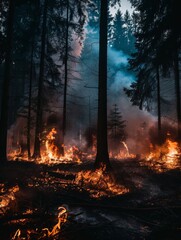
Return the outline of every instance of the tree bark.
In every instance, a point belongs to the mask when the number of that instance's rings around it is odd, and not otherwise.
[[[158,139],[159,143],[161,139],[161,103],[160,99],[161,101],[160,96],[160,77],[159,70],[159,66],[156,67],[156,71],[157,87],[157,106],[158,122]]]
[[[179,62],[178,49],[175,50],[174,63],[174,68],[175,82],[176,98],[176,106],[177,118],[177,122],[178,126],[177,129],[177,133],[178,141],[181,142],[181,111],[180,106],[181,108],[180,99],[180,83],[179,66]]]
[[[100,22],[100,26],[99,55],[99,73],[98,94],[98,111],[97,132],[97,153],[95,163],[95,168],[99,168],[105,165],[106,169],[110,169],[110,164],[108,151],[107,130],[107,42],[108,42],[107,38],[108,18],[107,20],[108,8],[108,0],[103,0],[101,1]]]
[[[65,59],[64,57],[65,65],[65,70],[64,87],[64,91],[63,108],[63,114],[62,131],[63,135],[62,144],[62,154],[64,157],[64,144],[66,132],[66,128],[67,114],[67,90],[68,74],[68,49],[69,41],[68,43],[69,33],[69,0],[67,0],[67,4],[66,19],[66,35],[65,52]]]
[[[32,99],[32,88],[33,72],[33,62],[34,46],[34,39],[33,37],[32,44],[31,54],[30,71],[29,87],[28,102],[28,110],[27,127],[27,144],[28,158],[30,161],[31,157],[31,115]]]
[[[45,0],[44,4],[43,19],[42,28],[41,45],[41,49],[40,68],[38,86],[38,91],[37,110],[36,126],[35,133],[35,138],[34,151],[33,158],[38,159],[36,158],[41,158],[41,150],[40,152],[41,143],[40,136],[42,132],[42,124],[43,106],[43,88],[44,74],[45,56],[46,38],[46,34],[47,16],[47,8],[48,0]]]
[[[12,52],[13,38],[13,25],[14,11],[15,7],[14,4],[14,0],[9,0],[9,10],[8,14],[7,31],[7,36],[6,51],[4,68],[4,76],[2,90],[1,110],[0,121],[0,162],[6,162],[7,160],[7,143],[8,123],[8,117],[9,91],[11,79]]]

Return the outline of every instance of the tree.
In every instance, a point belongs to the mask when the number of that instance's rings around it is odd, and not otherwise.
[[[118,10],[114,18],[113,25],[112,43],[112,48],[118,51],[125,51],[126,47],[126,38],[125,31],[124,22],[121,11],[119,10]]]
[[[180,48],[181,29],[174,23],[180,21],[180,15],[178,9],[179,0],[169,1],[158,1],[132,0],[131,2],[136,9],[137,15],[136,44],[136,48],[137,52],[132,56],[134,61],[130,61],[132,68],[138,73],[137,76],[141,76],[143,73],[150,80],[148,81],[145,76],[142,80],[138,78],[137,84],[133,86],[136,86],[137,90],[139,89],[140,95],[134,97],[134,99],[140,100],[140,104],[143,105],[144,101],[142,96],[148,96],[152,97],[150,93],[147,90],[149,87],[155,85],[157,89],[158,118],[158,133],[161,129],[160,92],[160,79],[161,73],[167,73],[172,70],[173,65],[174,67],[175,82],[176,92],[176,107],[178,127],[178,139],[181,139],[181,121],[180,98],[180,87],[179,64],[179,60],[178,56]],[[150,22],[152,23],[150,26]],[[147,86],[146,88],[143,86]],[[130,92],[126,92],[129,94]]]
[[[1,107],[0,124],[0,161],[2,162],[6,162],[7,160],[7,141],[8,121],[8,113],[9,105],[8,107],[9,99],[9,92],[11,77],[12,55],[13,35],[13,29],[14,9],[14,0],[9,0],[8,20],[7,23],[7,30],[5,58],[4,75],[3,83],[2,90],[3,88],[2,95]]]
[[[108,0],[101,1],[100,20],[100,35],[99,46],[100,47],[99,54],[99,73],[98,94],[98,112],[97,133],[97,153],[95,163],[95,167],[99,169],[103,165],[108,169],[110,168],[110,164],[108,151],[107,130],[107,28],[108,22],[107,24],[108,4]]]
[[[115,104],[113,109],[111,109],[109,116],[108,127],[109,131],[109,135],[112,140],[117,143],[121,142],[119,141],[124,141],[126,139],[125,126],[126,128],[125,121],[126,120],[122,120],[122,116],[118,109],[117,104]]]
[[[36,159],[41,157],[40,148],[40,142],[41,144],[40,138],[42,131],[42,123],[43,105],[43,87],[44,75],[45,57],[46,38],[46,34],[47,28],[46,30],[47,20],[47,16],[48,0],[45,0],[44,2],[43,19],[42,26],[41,45],[41,49],[40,68],[38,86],[38,90],[37,109],[36,127],[35,132],[35,141],[33,157]]]
[[[130,14],[127,9],[124,15],[124,22],[125,30],[126,46],[126,50],[125,48],[126,53],[130,55],[130,54],[134,52],[135,48],[134,47],[135,42],[134,33],[132,20]]]
[[[64,155],[64,143],[66,132],[66,128],[67,110],[67,93],[68,75],[68,59],[69,41],[69,0],[67,0],[66,20],[66,28],[65,45],[65,52],[64,63],[65,67],[64,82],[64,92],[63,109],[63,119],[62,124],[63,142],[62,141],[63,150],[62,155]]]

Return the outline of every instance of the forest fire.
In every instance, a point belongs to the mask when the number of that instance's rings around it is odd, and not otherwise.
[[[129,150],[128,145],[127,146],[126,142],[122,141],[123,148],[120,149],[118,153],[114,153],[112,150],[110,153],[110,157],[114,159],[124,159],[131,158],[135,158],[135,154],[131,154]]]
[[[181,156],[180,149],[178,143],[173,141],[168,138],[167,138],[165,142],[165,143],[160,146],[155,146],[151,145],[151,152],[146,158],[146,165],[147,165],[152,169],[158,172],[163,172],[169,170],[175,169],[180,167],[180,162]],[[144,162],[143,165],[145,164]]]
[[[81,154],[82,154],[78,147],[74,146],[60,146],[64,150],[64,154],[61,154],[60,147],[58,147],[55,142],[56,138],[57,132],[55,128],[52,128],[45,137],[45,139],[42,143],[41,154],[41,158],[37,159],[36,163],[39,164],[46,164],[50,165],[64,163],[68,163],[72,162],[77,163],[81,163]],[[26,152],[22,152],[20,147],[18,150],[15,150],[9,153],[8,156],[10,160],[27,160],[28,162],[28,157]]]
[[[14,235],[11,239],[12,240],[30,239],[55,239],[61,232],[62,225],[66,223],[67,222],[68,214],[67,209],[63,206],[62,206],[58,208],[58,217],[57,221],[58,221],[52,228],[52,230],[51,230],[48,228],[44,228],[42,229],[36,228],[36,230],[30,229],[23,231],[19,229],[16,231]]]
[[[46,137],[45,145],[46,149],[46,154],[48,158],[53,159],[58,159],[59,157],[59,151],[58,147],[54,144],[55,136],[57,133],[56,129],[54,128],[53,127],[51,131],[50,131]]]
[[[82,171],[77,174],[75,181],[81,188],[89,192],[90,196],[94,198],[101,198],[106,196],[109,197],[125,194],[129,192],[129,189],[119,184],[117,184],[112,174],[110,173],[106,173],[105,170],[104,166],[101,168],[97,169],[94,171]]]
[[[1,187],[0,192],[0,214],[6,211],[7,210],[8,210],[10,203],[15,200],[15,193],[19,191],[19,186],[17,185],[11,188],[6,191],[4,188],[6,187],[3,186]]]

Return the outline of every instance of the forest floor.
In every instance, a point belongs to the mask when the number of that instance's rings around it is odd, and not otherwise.
[[[130,190],[123,194],[117,195],[106,194],[98,198],[90,196],[90,186],[86,188],[83,184],[77,184],[76,179],[78,174],[83,170],[82,176],[88,171],[93,170],[93,161],[85,161],[79,164],[61,164],[52,166],[35,164],[34,162],[12,161],[0,168],[0,240],[19,239],[50,239],[73,240],[121,240],[145,239],[172,240],[181,240],[181,172],[178,170],[172,170],[165,172],[157,173],[145,166],[140,166],[138,159],[128,159],[124,160],[112,160],[112,174],[116,180],[117,184],[123,186]],[[57,222],[57,209],[61,206],[65,207],[68,212],[68,216],[66,220],[62,225],[57,234],[46,237],[42,233],[42,229],[51,230]],[[15,233],[19,228],[21,231],[21,235],[14,237]],[[29,238],[26,236],[29,231]],[[91,192],[95,191],[91,188]]]

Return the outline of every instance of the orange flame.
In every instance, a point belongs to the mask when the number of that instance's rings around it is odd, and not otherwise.
[[[35,234],[37,235],[37,239],[47,239],[47,237],[50,237],[51,239],[55,239],[54,238],[57,234],[61,232],[61,226],[67,222],[68,214],[67,209],[63,206],[62,206],[58,208],[59,212],[58,213],[58,223],[53,226],[52,230],[50,230],[47,228],[45,228],[41,230],[38,232],[38,229],[34,230],[33,229],[31,230],[28,229],[25,234],[26,236],[27,237],[22,236],[22,231],[19,229],[16,231],[14,235],[11,239],[13,240],[30,239],[31,234]]]
[[[105,174],[105,170],[104,167],[101,168],[94,171],[82,171],[77,174],[75,181],[75,183],[81,187],[82,188],[89,192],[91,197],[96,198],[100,198],[106,196],[110,197],[112,196],[125,194],[125,193],[129,192],[129,189],[121,185],[116,183],[112,176],[109,174]]]
[[[151,146],[152,150],[150,154],[146,157],[146,164],[151,168],[157,171],[157,172],[161,172],[173,169],[179,168],[180,166],[180,149],[178,143],[173,141],[169,139],[167,139],[165,143],[161,146],[157,146],[155,147]]]

